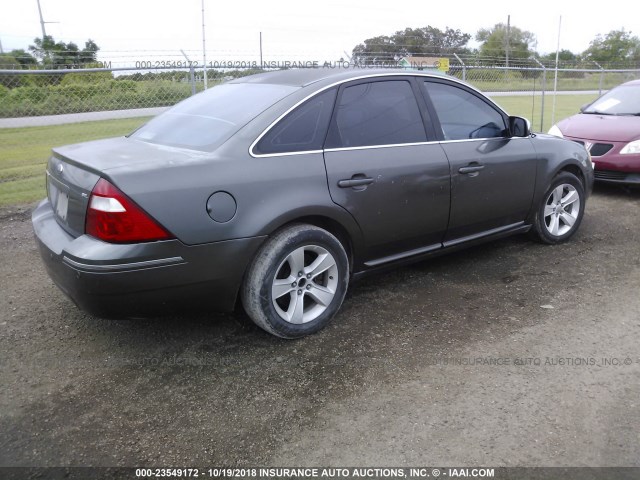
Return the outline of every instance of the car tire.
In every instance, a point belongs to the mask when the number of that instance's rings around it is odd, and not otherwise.
[[[349,261],[343,245],[336,237],[324,229],[309,224],[294,224],[279,231],[267,240],[261,248],[249,267],[242,286],[241,297],[244,308],[249,316],[259,327],[276,336],[288,339],[299,338],[319,331],[329,323],[341,306],[347,290],[349,279]]]
[[[561,172],[554,178],[537,208],[534,219],[532,233],[535,239],[547,244],[557,244],[568,240],[579,228],[585,210],[585,196],[583,184],[576,176],[568,172]]]

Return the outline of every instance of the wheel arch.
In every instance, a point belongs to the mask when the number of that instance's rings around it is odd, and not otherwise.
[[[353,271],[354,257],[355,257],[354,244],[352,237],[347,229],[341,223],[334,219],[323,215],[309,215],[307,216],[299,217],[281,226],[278,230],[293,224],[309,224],[324,229],[336,237],[343,246],[349,260],[349,267],[351,272]]]
[[[540,163],[536,183],[537,184],[534,195],[530,212],[526,219],[527,223],[532,223],[536,212],[536,207],[541,200],[549,184],[560,174],[564,172],[570,173],[578,178],[588,198],[590,192],[588,179],[583,168],[575,158],[568,158],[563,155],[560,160],[555,156],[547,157]]]
[[[577,177],[580,181],[584,189],[586,190],[587,185],[585,176],[582,170],[579,166],[574,163],[567,163],[560,167],[554,175],[554,177],[563,172],[567,172],[572,174]]]
[[[341,305],[350,282],[350,241],[345,229],[336,221],[326,217],[303,216],[293,219],[271,233],[244,273],[239,299],[249,317],[261,328],[270,333],[283,338],[297,338],[317,331],[331,320]],[[304,277],[302,269],[312,264],[324,265],[324,257],[319,264],[315,264],[315,257],[307,257],[307,251],[330,254],[333,261],[314,273],[315,266]],[[284,272],[286,277],[278,277],[278,273],[290,255],[293,260],[288,267],[297,269]],[[303,258],[291,255],[299,250],[304,252]],[[288,301],[285,306],[275,300],[281,297]],[[278,278],[278,294],[274,296],[276,278]],[[311,306],[304,300],[309,291]],[[294,279],[280,280],[293,274]]]
[[[354,268],[358,255],[359,247],[361,239],[359,229],[356,224],[350,226],[358,229],[355,233],[352,231],[340,221],[333,217],[322,213],[313,213],[311,214],[304,214],[283,219],[271,225],[267,238],[271,237],[281,230],[295,224],[309,224],[325,230],[335,236],[345,249],[349,263],[350,274],[354,274]],[[248,272],[254,257],[260,252],[260,246],[248,262],[242,275],[242,279],[237,288],[238,293],[244,283]],[[241,301],[239,293],[235,302],[235,311],[241,306]]]
[[[540,198],[541,204],[537,200],[532,213],[531,218],[532,228],[529,233],[532,238],[547,244],[554,244],[563,242],[572,237],[580,226],[584,214],[586,197],[585,178],[581,170],[574,165],[567,163],[553,173],[549,180],[547,188],[544,193]],[[548,232],[545,224],[544,224],[546,216],[545,205],[554,189],[563,182],[573,182],[578,189],[582,191],[581,206],[576,216],[574,217],[575,225],[571,224],[568,232],[560,233]],[[544,214],[540,213],[545,210]],[[552,215],[556,212],[548,214]]]

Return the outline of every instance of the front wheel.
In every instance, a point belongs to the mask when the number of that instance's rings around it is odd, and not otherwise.
[[[535,216],[533,227],[533,232],[537,239],[548,244],[556,244],[568,240],[577,230],[583,217],[585,205],[585,197],[583,185],[576,176],[568,172],[562,172],[555,177],[545,194]]]
[[[266,241],[247,271],[241,294],[244,308],[253,321],[267,332],[283,338],[297,338],[314,333],[326,326],[337,312],[345,296],[349,279],[349,262],[344,248],[338,239],[327,231],[312,225],[299,224],[284,228]]]

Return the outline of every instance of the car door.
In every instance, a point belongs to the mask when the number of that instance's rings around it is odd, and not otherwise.
[[[440,145],[433,141],[433,129],[418,102],[424,103],[418,84],[411,76],[398,77],[381,77],[351,82],[342,86],[339,92],[324,151],[329,190],[333,201],[350,212],[362,229],[365,242],[365,265],[372,266],[406,256],[440,248],[447,225],[449,212],[449,163]]]
[[[537,156],[530,138],[510,138],[507,128],[508,117],[480,94],[465,86],[437,79],[429,79],[422,82],[429,106],[432,110],[437,134],[442,140],[441,144],[449,160],[451,172],[451,209],[445,245],[461,242],[469,237],[506,229],[524,221],[530,210],[535,188]]]

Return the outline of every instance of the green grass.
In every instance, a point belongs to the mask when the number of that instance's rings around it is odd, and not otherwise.
[[[0,129],[0,206],[28,203],[45,197],[44,172],[46,163],[52,147],[68,144],[123,135],[130,132],[149,119],[147,118],[124,119],[89,122],[54,126]],[[521,116],[531,120],[534,131],[548,131],[551,125],[551,116],[553,101],[553,96],[549,94],[545,97],[545,120],[541,130],[540,126],[541,96],[518,96],[494,97],[495,101],[505,109],[509,114]],[[595,99],[596,95],[558,95],[556,99],[556,121],[578,112],[581,106]]]
[[[525,72],[515,71],[506,71],[486,69],[469,69],[467,73],[466,80],[475,87],[485,92],[519,92],[539,91],[542,89],[543,79],[540,72],[526,75]],[[628,81],[637,79],[638,75],[634,72],[614,73],[606,73],[602,76],[598,73],[559,72],[557,91],[572,91],[599,90],[600,86],[605,91]],[[550,69],[546,74],[546,89],[552,89],[554,82],[554,72]],[[461,78],[461,73],[458,69],[454,76]]]
[[[44,174],[46,163],[50,155],[51,148],[62,145],[123,135],[129,133],[146,121],[148,117],[87,122],[52,126],[0,129],[0,206],[31,202],[45,196]]]
[[[531,121],[533,131],[538,132],[547,132],[551,125],[553,105],[553,94],[545,94],[544,121],[541,128],[541,118],[542,96],[498,96],[491,98],[511,115],[525,117]],[[556,122],[579,112],[581,106],[596,99],[598,95],[581,94],[583,95],[556,95],[555,120]]]

